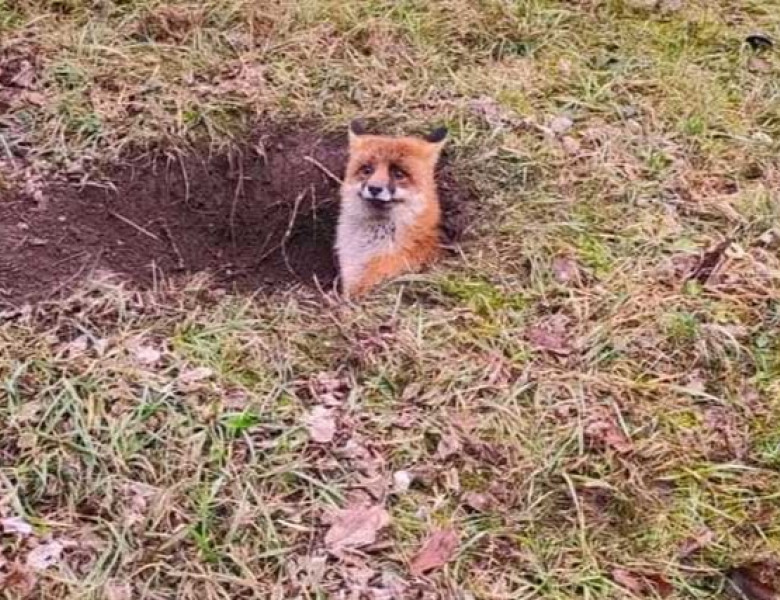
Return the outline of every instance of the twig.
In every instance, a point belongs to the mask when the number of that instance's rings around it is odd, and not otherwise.
[[[243,187],[244,178],[243,163],[241,155],[239,158],[239,175],[235,190],[230,213],[229,221],[231,236],[231,240],[234,246],[236,245],[235,224],[235,218],[239,196],[243,195],[244,185]]]
[[[0,133],[0,141],[1,139],[5,151],[13,169],[16,170],[18,167],[15,158],[7,141],[5,137]]]
[[[45,296],[47,300],[51,298],[60,291],[64,289],[80,277],[85,271],[90,260],[91,256],[88,256],[87,260],[82,265],[76,273],[61,282],[48,292]],[[96,255],[89,272],[93,271],[98,264],[102,256],[104,250],[101,248]]]
[[[177,258],[177,268],[183,271],[186,267],[184,262],[183,257],[177,245],[170,229],[167,222],[163,221],[162,226],[165,233],[168,239]]]
[[[295,271],[291,266],[286,251],[286,244],[292,232],[296,220],[299,207],[307,192],[307,190],[303,190],[296,198],[290,220],[281,243],[281,249],[285,265],[290,272],[297,275]]]
[[[110,215],[120,220],[126,224],[134,228],[138,231],[157,241],[161,241],[159,237],[153,233],[129,219],[113,211],[109,211]]]
[[[310,156],[304,156],[303,158],[318,168],[326,175],[331,179],[340,185],[344,182],[320,162],[316,159]]]
[[[184,202],[186,206],[189,206],[190,194],[190,184],[187,170],[184,161],[180,152],[176,154],[178,154],[179,160],[179,164],[181,169],[184,182],[185,194],[185,198]]]

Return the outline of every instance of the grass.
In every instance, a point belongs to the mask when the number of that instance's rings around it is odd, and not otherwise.
[[[1,162],[0,176],[13,180],[15,167],[49,175],[153,145],[234,144],[256,119],[316,119],[334,130],[359,114],[401,131],[444,121],[451,127],[453,165],[479,192],[480,216],[457,259],[384,288],[359,307],[347,307],[298,288],[258,299],[217,295],[200,278],[183,287],[143,293],[108,278],[90,283],[70,299],[0,320],[0,517],[21,516],[35,528],[31,539],[0,536],[0,575],[39,541],[72,541],[55,567],[37,574],[36,598],[264,598],[389,597],[393,581],[404,582],[404,598],[612,598],[637,597],[709,598],[726,588],[729,569],[780,554],[780,258],[760,240],[778,223],[779,63],[776,51],[757,52],[744,44],[745,35],[761,30],[780,41],[780,4],[772,0],[690,1],[677,11],[641,7],[642,1],[460,0],[245,2],[240,0],[0,1],[1,60],[28,60],[35,72],[30,88],[15,94],[0,121],[0,145],[26,158]],[[326,512],[349,504],[365,487],[377,492],[393,520],[371,552],[325,560]],[[409,576],[408,563],[431,530],[452,526],[460,536],[458,553],[447,566],[422,579]],[[324,399],[323,378],[339,380],[336,439],[325,446],[310,442],[305,418]],[[685,284],[685,275],[705,251],[727,236],[735,240],[716,276],[706,285]],[[398,470],[418,475],[409,492],[386,494]],[[573,121],[565,142],[544,131],[562,114]],[[467,507],[467,492],[488,493],[494,501],[482,512]],[[459,438],[460,452],[442,460],[437,445],[448,434]],[[547,330],[557,351],[533,341],[532,327]],[[575,279],[560,276],[561,258],[577,273]],[[8,577],[0,594],[19,594]],[[683,550],[711,531],[696,551]]]

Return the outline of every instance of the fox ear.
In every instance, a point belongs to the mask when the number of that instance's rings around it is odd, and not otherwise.
[[[443,143],[449,133],[446,127],[438,127],[425,136],[426,141],[435,144],[439,144]]]
[[[432,150],[432,154],[435,160],[437,160],[445,143],[447,137],[448,131],[446,127],[438,127],[425,136],[425,140],[431,144]]]
[[[365,125],[361,119],[355,119],[350,122],[349,128],[349,137],[350,143],[354,142],[359,136],[365,135],[366,131]]]

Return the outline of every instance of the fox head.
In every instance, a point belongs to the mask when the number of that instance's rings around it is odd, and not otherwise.
[[[435,168],[447,135],[446,128],[437,128],[424,138],[410,137],[393,137],[367,134],[359,121],[352,121],[349,130],[349,157],[342,192],[344,202],[358,202],[373,211],[388,211],[396,207],[415,212],[423,207],[417,206],[427,201],[424,190],[435,189],[434,176]]]

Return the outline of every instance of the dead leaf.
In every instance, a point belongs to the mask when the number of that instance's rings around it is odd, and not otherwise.
[[[347,376],[338,373],[328,372],[320,372],[308,381],[308,385],[311,395],[321,403],[327,407],[333,407],[340,406],[347,397],[351,389],[351,383]]]
[[[207,367],[195,367],[197,368],[186,369],[182,370],[178,377],[178,382],[187,386],[212,378],[214,375],[214,371]]]
[[[584,432],[587,438],[595,445],[611,448],[620,454],[625,454],[633,451],[633,446],[609,410],[604,407],[597,407],[586,424]]]
[[[505,127],[518,128],[525,126],[525,121],[508,109],[503,107],[498,101],[488,96],[483,96],[468,103],[469,110],[477,116],[482,118],[487,124],[496,129]]]
[[[72,359],[82,355],[89,349],[89,337],[86,335],[82,335],[63,345],[63,352],[68,358]]]
[[[162,356],[160,351],[149,345],[136,345],[132,350],[133,356],[137,363],[146,366],[152,366],[159,362]]]
[[[750,72],[755,73],[763,73],[761,74],[771,73],[773,69],[772,63],[765,59],[758,57],[754,56],[749,59],[747,64],[747,68]]]
[[[390,515],[381,505],[375,505],[344,509],[336,512],[331,526],[325,537],[325,544],[329,551],[336,552],[349,548],[358,548],[373,544],[379,531],[390,524]]]
[[[707,251],[702,257],[698,264],[687,279],[687,281],[695,280],[701,285],[705,285],[721,262],[725,253],[732,244],[732,240],[726,239],[711,250]]]
[[[0,573],[0,591],[5,590],[13,593],[11,597],[24,598],[32,594],[38,580],[28,567],[17,562],[13,562],[8,571],[4,576]]]
[[[563,136],[561,139],[561,144],[564,151],[567,155],[572,156],[577,156],[581,150],[581,146],[578,140],[570,136]]]
[[[680,558],[687,558],[704,548],[710,545],[715,540],[715,533],[710,529],[705,527],[692,536],[683,541],[678,552]]]
[[[469,492],[464,495],[463,498],[464,503],[469,507],[478,512],[484,512],[490,509],[494,503],[494,498],[487,493]]]
[[[32,88],[35,77],[35,72],[31,63],[27,60],[23,60],[21,63],[17,72],[12,79],[11,83],[16,86],[22,88]]]
[[[360,479],[359,487],[367,492],[376,500],[380,500],[386,496],[388,484],[386,478],[383,474],[377,473],[364,478]]]
[[[612,577],[615,582],[616,583],[627,590],[637,595],[641,594],[644,588],[643,583],[637,574],[634,573],[621,568],[614,568],[612,571]]]
[[[15,534],[24,537],[31,535],[33,533],[33,529],[31,525],[21,518],[17,517],[10,517],[6,518],[0,519],[0,528],[2,528],[2,532],[8,534]]]
[[[130,584],[126,582],[121,582],[115,579],[112,579],[107,582],[104,587],[105,600],[132,600],[132,588]]]
[[[684,0],[662,0],[659,7],[661,11],[667,13],[678,12],[684,8]]]
[[[528,340],[536,350],[545,351],[560,356],[567,356],[571,354],[572,350],[569,341],[562,333],[545,326],[532,326],[525,331]]]
[[[40,107],[46,106],[47,101],[47,97],[43,94],[38,92],[30,91],[26,91],[21,94],[20,100],[25,103]]]
[[[780,600],[780,589],[778,589],[778,581],[780,581],[780,575],[776,564],[767,561],[748,564],[731,569],[726,574],[726,578],[731,585],[741,596],[745,600]]]
[[[667,597],[673,593],[674,589],[667,579],[660,574],[639,572],[632,571],[621,568],[614,568],[612,571],[612,578],[616,583],[636,596],[659,596],[663,598]]]
[[[554,259],[552,266],[553,273],[556,280],[560,283],[569,283],[578,282],[580,278],[580,270],[576,260],[568,256],[559,256]]]
[[[321,406],[315,406],[307,419],[307,425],[310,438],[317,443],[328,443],[332,441],[336,432],[336,423],[332,410]]]
[[[65,546],[59,541],[54,540],[40,545],[31,550],[28,554],[26,560],[26,565],[33,570],[42,571],[56,565],[60,560]]]
[[[228,409],[239,411],[242,411],[246,409],[250,400],[249,395],[243,388],[233,387],[225,390],[223,397],[223,406]]]
[[[415,576],[419,576],[431,571],[442,567],[448,563],[455,555],[458,547],[458,535],[456,531],[452,529],[443,529],[434,532],[426,541],[420,550],[412,560],[410,567],[410,572]]]
[[[442,460],[446,460],[452,456],[457,454],[461,451],[462,447],[461,441],[457,435],[450,433],[450,434],[442,436],[437,446],[436,457]]]
[[[143,523],[146,519],[149,501],[156,495],[157,491],[155,488],[138,482],[132,482],[124,486],[125,501],[124,518],[124,522],[125,526],[131,528],[140,523]]]

